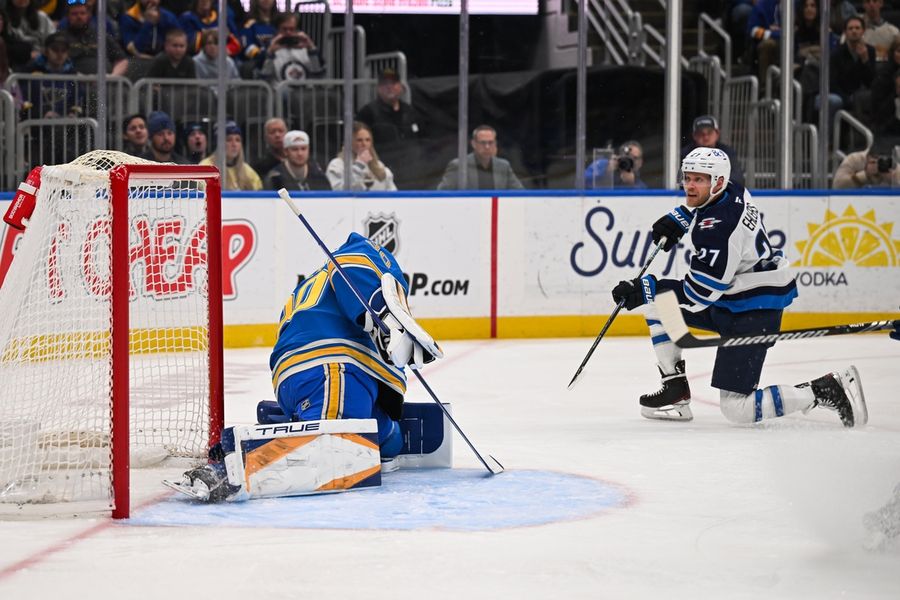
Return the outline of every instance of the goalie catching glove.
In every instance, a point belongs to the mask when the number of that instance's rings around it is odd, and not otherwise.
[[[370,313],[366,311],[365,316],[364,329],[370,336],[383,358],[400,367],[408,365],[419,370],[423,365],[443,357],[443,352],[435,341],[416,321],[411,315],[403,288],[389,272],[382,276],[381,294],[384,305],[379,311],[377,299],[372,303],[380,320],[389,328],[386,332],[376,325]]]

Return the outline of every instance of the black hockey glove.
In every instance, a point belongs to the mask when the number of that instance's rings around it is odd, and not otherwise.
[[[673,248],[688,230],[694,214],[682,205],[673,209],[654,223],[652,227],[652,237],[654,244],[658,244],[663,237],[667,238],[662,250],[668,251]]]
[[[900,341],[900,328],[896,328],[889,334],[892,339]]]
[[[612,291],[612,297],[617,304],[624,301],[624,309],[631,310],[648,303],[654,299],[656,291],[656,278],[651,275],[647,275],[633,280],[621,281]]]

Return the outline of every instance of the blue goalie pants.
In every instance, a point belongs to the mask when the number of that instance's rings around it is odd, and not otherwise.
[[[337,363],[328,363],[290,376],[281,383],[276,394],[278,403],[285,415],[290,415],[291,419],[303,421],[333,419],[377,419],[378,434],[382,457],[387,458],[397,456],[402,446],[402,438],[399,425],[396,421],[391,420],[376,402],[379,388],[377,381],[353,364]]]
[[[768,349],[775,344],[771,343],[732,347],[722,346],[718,347],[711,382],[712,387],[746,395],[756,390]],[[714,332],[722,336],[731,336],[779,332],[781,326],[782,310],[754,310],[735,313],[715,306],[711,307],[697,313],[682,310],[685,321],[689,326]]]

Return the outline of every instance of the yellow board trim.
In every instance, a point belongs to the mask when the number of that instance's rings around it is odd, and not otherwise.
[[[500,317],[497,324],[498,338],[510,339],[519,338],[584,337],[596,337],[609,315],[589,315],[585,316],[556,316]],[[486,317],[465,317],[457,318],[419,319],[420,324],[437,340],[470,339],[486,339],[490,337],[490,319]],[[900,319],[900,313],[794,313],[787,312],[784,316],[782,325],[784,329],[797,329],[872,321]],[[273,347],[277,337],[277,323],[265,324],[226,325],[223,332],[225,348]],[[643,316],[637,315],[620,314],[613,323],[607,335],[613,336],[648,335],[648,330]]]

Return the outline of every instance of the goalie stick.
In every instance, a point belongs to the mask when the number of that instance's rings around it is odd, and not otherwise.
[[[654,301],[665,331],[671,340],[680,348],[696,348],[726,346],[739,346],[840,335],[895,329],[900,330],[900,320],[874,321],[854,324],[834,325],[822,327],[723,337],[715,336],[699,338],[691,334],[685,322],[675,293],[670,291],[659,294]]]
[[[390,330],[374,310],[367,302],[338,262],[293,201],[289,193],[284,187],[277,191],[280,197],[284,200],[327,256],[329,260],[334,266],[336,270],[355,296],[372,318],[373,323],[387,334]],[[483,456],[465,434],[447,409],[437,397],[418,370],[411,366],[410,368],[431,398],[441,409],[449,421],[478,459],[492,476],[504,472],[504,467],[492,455]],[[420,343],[413,337],[414,343]]]
[[[624,305],[625,301],[624,299],[619,302],[596,338],[567,387],[570,391],[578,379],[599,343]],[[637,277],[639,279],[643,276],[654,259],[666,242],[666,238],[664,236],[656,246],[639,273]]]

